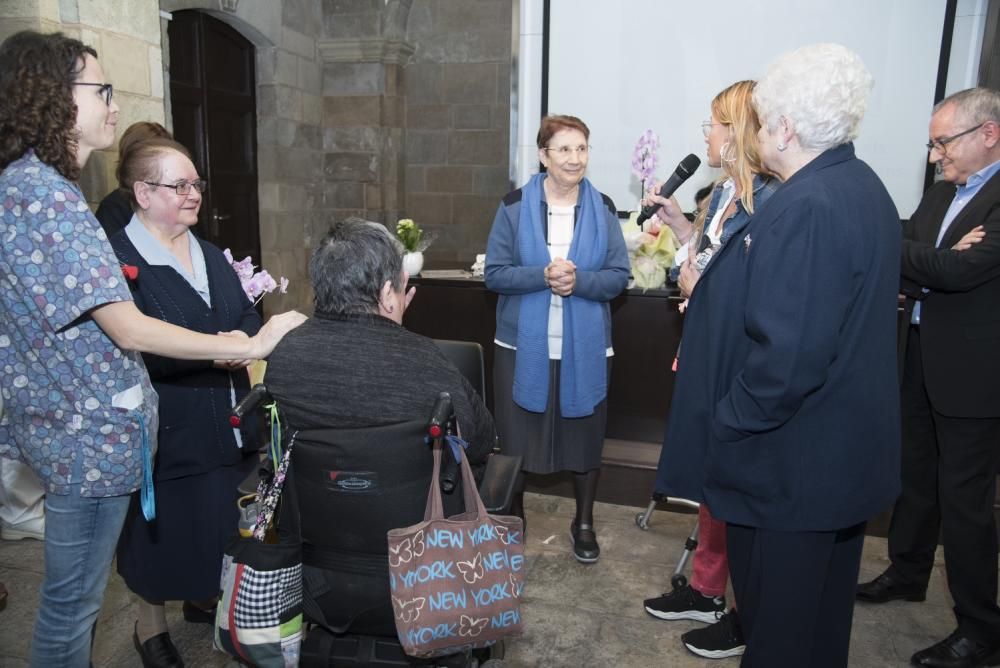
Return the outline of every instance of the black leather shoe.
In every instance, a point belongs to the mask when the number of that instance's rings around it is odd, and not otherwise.
[[[579,562],[588,564],[597,562],[600,554],[600,550],[593,527],[591,524],[580,524],[579,527],[574,519],[571,525],[571,542],[573,546],[574,556]]]
[[[196,623],[215,624],[216,609],[214,607],[210,610],[206,610],[195,605],[189,601],[185,600],[182,606],[182,612],[184,620],[190,623]]]
[[[915,653],[910,660],[913,665],[931,668],[975,668],[1000,665],[1000,639],[990,644],[983,644],[964,635],[960,630],[956,630],[945,639],[928,648]]]
[[[902,600],[914,602],[921,602],[925,600],[926,594],[926,584],[907,584],[899,581],[887,570],[870,582],[858,584],[856,591],[856,598],[861,601],[872,603],[883,603],[893,600]]]
[[[137,633],[134,631],[133,640],[135,647],[141,658],[143,668],[184,668],[184,663],[177,649],[172,642],[169,633],[165,632],[152,637],[140,644]]]

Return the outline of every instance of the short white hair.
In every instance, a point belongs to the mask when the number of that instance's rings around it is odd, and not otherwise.
[[[822,151],[851,141],[857,137],[874,81],[870,72],[856,53],[839,44],[823,43],[806,46],[781,56],[771,64],[755,88],[753,100],[762,124],[772,131],[776,128],[781,117],[788,119],[793,125],[800,144],[805,149]]]

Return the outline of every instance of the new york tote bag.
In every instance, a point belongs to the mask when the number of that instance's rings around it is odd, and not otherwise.
[[[444,518],[439,480],[442,454],[439,440],[433,450],[434,468],[423,522],[409,527],[391,530],[387,533],[391,597],[398,637],[406,653],[418,657],[433,657],[492,645],[500,638],[521,632],[520,599],[524,583],[523,526],[519,517],[489,515],[480,499],[470,466],[461,445],[456,448],[462,471],[465,512],[450,518]]]

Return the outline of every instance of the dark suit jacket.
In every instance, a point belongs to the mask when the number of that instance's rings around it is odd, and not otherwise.
[[[908,323],[915,299],[922,299],[920,337],[925,385],[934,409],[950,417],[1000,417],[1000,174],[996,174],[982,187],[951,224],[938,250],[935,243],[943,218],[957,191],[953,183],[939,182],[927,191],[911,219],[904,225],[901,268],[901,291],[906,295],[905,310]],[[966,251],[953,251],[949,248],[976,225],[985,225],[985,240]],[[905,350],[907,327],[901,330],[900,351]]]
[[[230,378],[234,382],[237,400],[245,396],[250,386],[246,370],[231,372],[214,367],[211,361],[179,360],[143,353],[143,359],[159,398],[159,443],[154,472],[156,480],[172,479],[206,472],[220,466],[237,464],[245,453],[257,449],[256,420],[245,421],[241,427],[243,450],[239,449],[228,420],[232,408]],[[205,259],[212,304],[210,308],[180,274],[169,266],[150,266],[140,255],[123,230],[110,239],[120,262],[138,267],[138,278],[129,282],[136,305],[146,315],[189,329],[208,334],[239,329],[252,336],[257,333],[261,325],[260,317],[243,291],[237,275],[218,248],[207,242],[199,240]]]
[[[826,151],[793,175],[755,214],[747,226],[722,247],[703,273],[690,300],[664,449],[669,464],[661,468],[657,491],[706,502],[713,516],[731,523],[779,530],[802,531],[837,530],[865,521],[892,504],[899,491],[899,407],[895,351],[900,232],[897,212],[881,181],[848,144]]]

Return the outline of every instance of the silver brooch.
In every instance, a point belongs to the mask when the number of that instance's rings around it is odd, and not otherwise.
[[[745,254],[749,252],[750,246],[752,242],[751,234],[750,236],[749,232],[743,239],[745,251]]]

